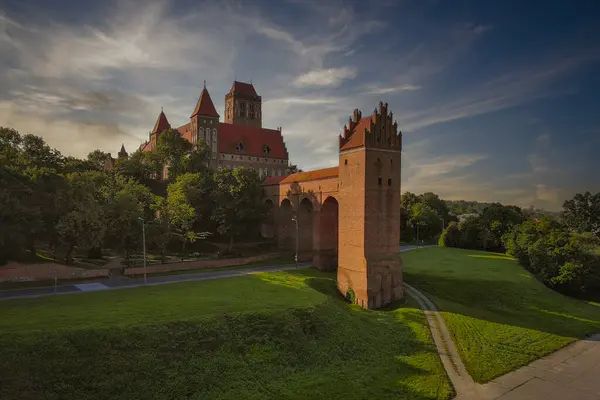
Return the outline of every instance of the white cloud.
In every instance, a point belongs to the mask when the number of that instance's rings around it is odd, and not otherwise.
[[[319,86],[331,86],[335,87],[340,85],[345,79],[352,79],[356,77],[356,69],[349,67],[341,67],[343,68],[314,69],[297,77],[294,82],[294,85],[298,87]]]
[[[399,86],[380,88],[373,88],[366,92],[366,94],[387,94],[397,92],[409,91],[413,91],[420,90],[421,86],[412,85],[408,84],[404,84],[406,85]]]

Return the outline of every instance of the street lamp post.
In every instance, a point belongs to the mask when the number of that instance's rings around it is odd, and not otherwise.
[[[296,222],[295,223],[296,229],[296,235],[295,254],[295,258],[296,268],[298,268],[298,257],[299,239],[298,235],[299,231],[298,226],[298,221],[297,217],[292,217],[292,221]]]
[[[140,217],[138,219],[142,221],[142,225],[143,243],[143,253],[144,273],[144,285],[148,284],[147,283],[147,268],[146,253],[145,234],[145,223],[144,218]]]

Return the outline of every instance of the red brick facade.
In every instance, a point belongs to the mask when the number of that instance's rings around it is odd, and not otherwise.
[[[340,137],[339,166],[322,170],[299,173],[283,177],[268,178],[263,184],[265,200],[272,208],[270,223],[283,251],[295,252],[297,244],[299,259],[304,260],[312,259],[315,266],[321,269],[337,269],[338,287],[342,294],[347,294],[352,288],[356,303],[365,308],[379,308],[403,296],[401,262],[399,255],[400,227],[400,185],[401,135],[386,104],[380,103],[379,108],[369,117],[363,118],[357,109]]]
[[[220,122],[220,116],[217,112],[208,90],[204,87],[191,114],[189,122],[176,128],[182,137],[195,145],[200,140],[204,140],[212,152],[210,164],[214,168],[223,167],[232,168],[245,166],[256,170],[261,177],[284,176],[288,174],[289,168],[289,155],[280,129],[267,129],[262,127],[262,98],[257,93],[253,85],[235,81],[225,97],[225,122]],[[147,139],[140,147],[140,151],[152,151],[156,146],[160,133],[172,127],[162,109],[153,128]]]

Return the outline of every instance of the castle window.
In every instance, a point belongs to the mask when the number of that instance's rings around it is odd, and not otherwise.
[[[390,177],[388,180],[388,187],[391,187],[392,185],[392,181]]]
[[[249,106],[249,117],[250,119],[254,119],[255,117],[255,105],[252,103],[250,103]]]
[[[263,153],[264,151],[265,155],[269,155],[270,151],[270,147],[267,145],[266,144],[263,148]]]
[[[390,168],[394,169],[393,168],[393,159],[390,159]]]
[[[242,144],[241,142],[237,144],[236,149],[238,152],[242,152],[244,148],[243,143]]]
[[[246,115],[246,103],[244,102],[240,102],[239,105],[239,116],[245,117]]]
[[[345,158],[344,163],[347,167],[348,163],[348,160],[346,159]]]
[[[380,178],[382,177],[378,178],[378,185],[381,186],[382,186],[382,178]]]

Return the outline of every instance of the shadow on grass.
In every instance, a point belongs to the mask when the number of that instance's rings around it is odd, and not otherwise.
[[[528,279],[526,283],[521,283],[498,280],[461,279],[455,275],[447,276],[428,274],[405,273],[405,280],[426,293],[442,311],[449,311],[488,321],[541,331],[558,335],[579,338],[592,333],[600,332],[600,310],[594,310],[587,302],[573,299],[548,289],[534,279]]]
[[[104,326],[100,329],[39,332],[16,338],[0,335],[0,353],[4,355],[0,367],[3,384],[0,388],[0,399],[31,398],[206,398],[239,399],[343,398],[348,399],[381,398],[429,399],[449,397],[447,382],[432,344],[423,340],[424,318],[418,310],[409,309],[390,312],[368,312],[351,308],[337,291],[333,275],[307,270],[295,270],[276,274],[284,278],[267,280],[254,276],[239,278],[237,284],[252,287],[236,293],[224,293],[221,302],[227,301],[228,296],[245,294],[249,303],[266,294],[285,293],[291,299],[288,307],[228,313],[195,319],[191,316],[185,319],[118,327]],[[302,307],[293,306],[296,292],[307,291],[306,285],[325,296],[324,300]],[[121,302],[121,313],[135,313],[131,303]],[[144,307],[166,307],[155,300],[146,300]],[[184,296],[178,288],[174,285],[172,296]],[[293,284],[281,285],[287,277]],[[297,280],[304,280],[306,286],[297,285]],[[209,284],[197,284],[193,286],[199,289]],[[271,285],[280,285],[274,293]],[[48,368],[48,360],[53,360],[52,368]],[[79,297],[82,307],[86,297]]]

